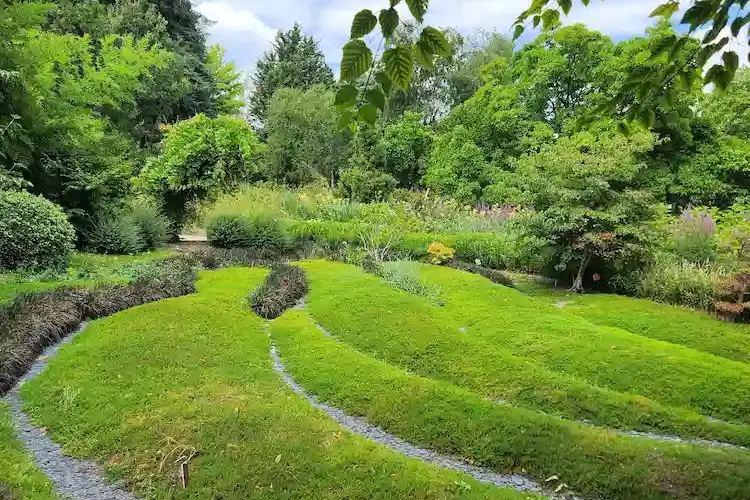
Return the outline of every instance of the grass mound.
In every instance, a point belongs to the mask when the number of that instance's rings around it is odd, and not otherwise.
[[[253,311],[262,317],[268,319],[273,319],[279,316],[286,310],[294,306],[307,292],[307,283],[304,271],[298,267],[281,264],[274,266],[263,284],[249,296],[249,300]]]
[[[527,472],[542,482],[553,475],[589,498],[630,499],[656,498],[733,499],[742,496],[750,483],[750,453],[737,450],[718,449],[658,442],[642,438],[627,437],[520,408],[499,405],[447,383],[417,377],[366,356],[324,335],[304,311],[288,311],[271,325],[271,332],[285,362],[295,379],[319,397],[355,415],[360,415],[413,443],[468,458],[472,463],[487,466],[503,472]]]
[[[141,306],[92,323],[89,329],[52,359],[46,372],[23,387],[22,394],[31,415],[72,455],[95,457],[107,464],[113,477],[125,479],[137,492],[152,498],[215,498],[354,499],[392,498],[422,500],[464,499],[521,500],[532,496],[479,483],[470,477],[406,458],[345,431],[285,387],[273,369],[269,354],[269,341],[260,318],[248,311],[244,299],[248,291],[261,283],[267,271],[259,269],[228,269],[200,273],[197,294]],[[180,488],[174,461],[184,451],[193,456],[189,464],[191,479],[188,491]]]
[[[37,357],[46,347],[55,343],[70,333],[84,320],[98,318],[142,304],[188,294],[194,291],[195,273],[188,262],[179,258],[170,258],[154,263],[130,284],[106,284],[91,288],[66,288],[50,291],[19,295],[11,304],[0,307],[0,394],[6,392],[26,372]]]
[[[525,282],[519,288],[525,293],[539,298],[551,304],[556,304],[565,312],[579,316],[596,325],[617,327],[630,332],[652,338],[686,346],[701,351],[737,361],[750,362],[750,325],[729,323],[717,320],[705,313],[642,299],[606,294],[574,294],[531,283]]]
[[[313,316],[336,336],[365,353],[425,377],[446,381],[493,400],[505,400],[515,405],[610,427],[710,439],[744,445],[750,444],[750,427],[709,420],[696,411],[704,401],[697,400],[683,408],[618,387],[609,388],[597,377],[581,377],[562,366],[547,364],[541,355],[548,352],[547,344],[557,339],[570,340],[570,346],[559,354],[584,364],[586,357],[576,351],[586,352],[595,367],[599,362],[586,345],[575,347],[571,332],[559,331],[571,321],[585,339],[599,332],[597,327],[504,287],[499,287],[481,277],[444,268],[423,268],[422,276],[428,283],[440,285],[447,306],[439,307],[421,298],[396,290],[381,280],[354,267],[336,263],[317,261],[303,264],[311,287],[306,302]],[[695,378],[717,382],[715,399],[722,397],[741,405],[749,403],[734,396],[731,391],[718,392],[725,376],[738,376],[734,371],[728,375],[721,371],[741,365],[648,339],[648,344],[625,352],[628,356],[609,355],[620,339],[609,339],[605,354],[615,366],[602,369],[604,376],[620,370],[624,379],[648,378],[649,374],[662,370],[664,365],[642,368],[637,359],[660,351],[664,357],[672,356],[687,370],[693,358],[711,361],[711,370],[693,374]],[[539,333],[536,339],[526,337],[526,345],[517,348],[514,343],[526,328],[536,332],[551,324],[549,339]],[[510,307],[493,293],[508,294],[516,301],[528,301],[533,313],[521,308]],[[688,393],[692,393],[691,380],[679,380]],[[626,341],[635,336],[621,332]]]

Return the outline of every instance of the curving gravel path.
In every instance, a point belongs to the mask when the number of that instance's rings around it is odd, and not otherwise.
[[[487,468],[473,466],[458,458],[437,453],[433,451],[415,446],[376,426],[372,425],[362,418],[349,416],[342,410],[318,401],[316,397],[306,392],[287,371],[279,355],[275,344],[271,342],[270,353],[274,369],[288,387],[315,407],[319,408],[343,427],[370,440],[386,446],[399,453],[429,463],[465,473],[482,482],[490,483],[502,487],[508,487],[520,491],[538,494],[550,499],[568,500],[573,499],[580,500],[570,495],[557,494],[546,491],[537,483],[530,479],[516,474],[502,474]]]
[[[41,430],[35,427],[30,418],[24,411],[20,395],[20,386],[38,376],[46,367],[50,358],[54,357],[62,346],[69,343],[87,327],[85,322],[75,332],[63,339],[60,343],[50,347],[39,357],[30,370],[3,398],[9,405],[18,437],[28,451],[32,453],[35,462],[52,482],[57,492],[63,496],[75,500],[136,500],[136,497],[123,491],[115,484],[108,483],[103,479],[100,467],[93,461],[64,456],[61,446],[54,442]]]

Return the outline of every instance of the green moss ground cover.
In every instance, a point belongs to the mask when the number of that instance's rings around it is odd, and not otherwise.
[[[750,428],[710,420],[689,409],[673,406],[640,395],[629,389],[603,387],[602,380],[573,375],[562,361],[548,364],[542,355],[550,351],[546,344],[568,339],[579,331],[584,340],[601,329],[580,318],[559,312],[552,307],[476,276],[445,268],[432,268],[422,276],[434,284],[440,282],[442,296],[448,300],[445,307],[393,288],[383,281],[352,266],[332,262],[317,261],[302,264],[308,275],[310,291],[306,302],[312,315],[336,336],[365,353],[420,375],[449,382],[491,399],[509,401],[513,404],[611,427],[654,431],[686,437],[699,437],[748,445]],[[609,362],[620,363],[623,376],[631,379],[659,377],[664,365],[642,368],[639,363],[627,364],[631,359],[659,353],[683,362],[677,365],[689,371],[692,360],[714,362],[706,373],[690,371],[695,380],[677,380],[688,393],[703,380],[716,381],[716,390],[706,392],[716,400],[728,400],[741,407],[749,401],[734,396],[736,387],[720,392],[726,363],[732,371],[726,377],[737,377],[735,369],[743,365],[646,338],[634,347],[629,357],[619,358],[610,355],[620,341],[618,337],[610,340],[605,353]],[[530,344],[523,349],[514,347],[515,337],[523,334],[507,328],[538,330],[538,321],[550,325],[552,333],[561,325],[571,325],[572,333],[560,333],[528,340]],[[495,290],[512,294],[517,302],[528,301],[533,311],[504,306],[504,301],[490,294]],[[576,350],[586,354],[595,368],[601,365],[588,348],[572,346],[564,355],[582,364]],[[475,303],[475,290],[477,286],[488,298],[486,310]],[[455,289],[465,282],[470,285],[466,297],[458,298]],[[687,396],[681,400],[698,409],[704,401],[691,402]],[[637,336],[616,331],[626,342]],[[504,332],[514,337],[508,341],[495,338]],[[610,375],[619,369],[603,367],[604,374]],[[668,373],[664,384],[671,383],[674,374]]]
[[[21,293],[44,291],[66,286],[92,286],[98,283],[107,282],[126,282],[128,269],[136,265],[169,256],[172,252],[164,251],[152,251],[140,254],[119,256],[78,253],[72,256],[69,267],[66,272],[42,275],[30,275],[16,272],[0,273],[0,304],[11,301],[15,296]]]
[[[14,428],[10,419],[10,409],[4,402],[0,402],[0,497],[2,497],[4,487],[9,489],[10,494],[19,499],[38,500],[53,500],[58,498],[54,493],[50,482],[42,472],[35,465],[30,455],[26,453],[21,442],[17,440]]]
[[[535,361],[555,371],[563,372],[616,391],[636,393],[666,404],[691,408],[710,416],[750,424],[750,366],[711,355],[692,349],[640,336],[618,328],[597,326],[577,316],[566,313],[542,301],[531,299],[518,291],[496,285],[476,275],[434,266],[424,266],[422,272],[425,282],[440,286],[447,305],[441,314],[462,322],[474,336],[506,348],[515,354]]]
[[[352,435],[282,385],[271,364],[268,338],[261,319],[248,311],[247,293],[261,283],[267,271],[258,269],[227,269],[202,273],[196,295],[141,306],[95,322],[70,345],[64,347],[43,375],[23,386],[22,395],[36,423],[41,426],[71,454],[95,458],[107,464],[112,476],[126,479],[141,495],[155,499],[192,498],[372,499],[379,498],[448,499],[521,499],[529,496],[481,484],[464,475],[422,464]],[[179,489],[174,461],[181,453],[197,453],[190,462],[191,484],[187,491]]]
[[[526,471],[541,482],[554,475],[559,478],[553,485],[564,482],[587,498],[632,499],[680,498],[711,499],[733,499],[743,497],[750,485],[750,452],[676,444],[623,436],[524,409],[495,404],[448,383],[418,377],[367,356],[324,335],[304,311],[290,310],[271,324],[272,336],[288,369],[298,382],[322,399],[353,414],[360,415],[414,443],[471,459],[473,463],[508,472]]]
[[[518,285],[519,289],[525,293],[542,299],[553,305],[558,304],[564,311],[584,318],[590,322],[602,326],[612,326],[648,337],[686,346],[705,352],[737,361],[750,362],[750,326],[719,321],[706,313],[641,299],[609,294],[574,294],[565,290],[555,289],[521,280]]]

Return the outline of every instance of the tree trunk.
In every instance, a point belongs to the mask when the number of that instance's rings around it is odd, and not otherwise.
[[[590,263],[591,257],[586,253],[583,258],[580,266],[578,270],[577,275],[573,284],[569,291],[577,293],[584,293],[583,278],[585,274],[586,269]]]

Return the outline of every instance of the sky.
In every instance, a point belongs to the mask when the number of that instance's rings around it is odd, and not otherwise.
[[[317,39],[329,65],[338,74],[342,45],[346,42],[354,14],[362,9],[368,8],[376,12],[387,6],[389,0],[193,0],[196,9],[213,23],[209,28],[209,43],[222,45],[227,51],[227,58],[248,74],[252,73],[256,60],[269,48],[277,29],[288,29],[296,22],[301,23],[305,32]],[[457,28],[461,33],[468,34],[477,29],[493,30],[510,35],[513,21],[529,4],[531,0],[431,0],[425,23],[433,26]],[[574,2],[574,7],[564,24],[582,22],[590,28],[607,34],[616,41],[642,34],[647,27],[655,22],[648,14],[665,0],[595,0],[585,9],[579,2]],[[747,44],[734,47],[741,53],[741,60],[747,65]],[[521,38],[521,44],[534,36],[530,33]],[[402,1],[398,9],[406,16],[405,5]]]

